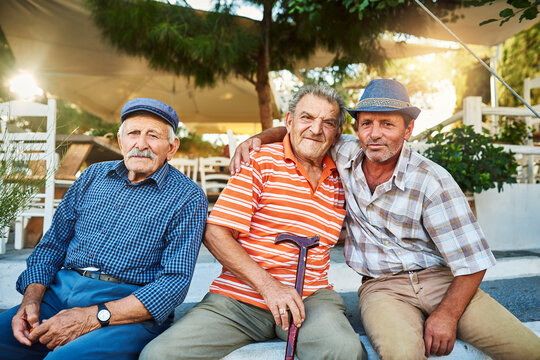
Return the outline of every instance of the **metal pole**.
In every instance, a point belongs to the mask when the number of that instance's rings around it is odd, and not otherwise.
[[[455,34],[439,19],[428,9],[418,0],[414,1],[423,9],[450,34],[478,61],[496,78],[513,94],[537,117],[540,118],[540,115],[519,95],[491,68],[481,59]]]

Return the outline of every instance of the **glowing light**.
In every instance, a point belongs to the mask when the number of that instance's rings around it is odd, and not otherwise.
[[[22,71],[9,81],[10,91],[16,94],[23,99],[31,99],[37,96],[43,95],[43,91],[37,84],[32,74]]]

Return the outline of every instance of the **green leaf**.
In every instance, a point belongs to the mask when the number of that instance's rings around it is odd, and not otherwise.
[[[501,17],[504,18],[513,16],[514,14],[513,10],[511,8],[507,8],[503,10],[499,13],[500,18]]]
[[[521,22],[523,19],[532,20],[536,18],[539,12],[537,7],[530,7],[524,11],[520,17],[519,21]]]
[[[497,21],[497,19],[490,19],[483,21],[480,23],[479,22],[479,26],[483,26],[483,25],[491,23]]]
[[[532,6],[531,5],[530,1],[526,0],[511,0],[506,2],[510,3],[509,4],[516,8],[526,8],[530,6]]]

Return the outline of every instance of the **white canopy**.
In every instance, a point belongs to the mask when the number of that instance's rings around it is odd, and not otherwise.
[[[18,68],[33,72],[39,85],[50,93],[75,104],[103,118],[118,122],[120,109],[127,100],[136,97],[152,97],[168,103],[176,109],[182,122],[190,129],[200,133],[213,132],[223,133],[230,128],[236,133],[254,133],[260,131],[260,125],[257,98],[254,86],[244,79],[232,77],[213,88],[197,89],[184,78],[150,69],[146,60],[121,54],[106,42],[93,22],[87,9],[82,6],[82,0],[1,0],[0,5],[0,23],[14,54]],[[492,15],[484,9],[464,9],[465,18],[450,26],[468,42],[490,45],[497,44],[531,24],[526,21],[520,24],[513,20],[501,28],[492,23],[481,28],[476,24]],[[419,45],[408,45],[387,41],[382,44],[390,58],[421,55],[441,49]],[[427,35],[444,40],[444,34],[436,30],[437,24],[433,24],[422,33],[413,19],[404,19],[403,32],[421,36]],[[329,65],[332,55],[319,52],[305,66],[312,67]],[[468,18],[467,11],[474,13],[474,17]]]

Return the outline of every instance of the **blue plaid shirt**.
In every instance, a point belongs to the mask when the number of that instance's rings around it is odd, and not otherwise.
[[[207,210],[207,200],[203,191],[192,181],[167,163],[145,180],[134,184],[129,182],[124,161],[100,163],[90,166],[70,188],[55,212],[52,225],[27,260],[27,268],[17,280],[17,290],[22,294],[30,283],[40,283],[48,287],[54,279],[57,272],[62,268],[76,268],[95,267],[108,274],[127,283],[142,285],[132,294],[138,298],[158,323],[163,322],[185,298],[191,280],[205,225]]]

